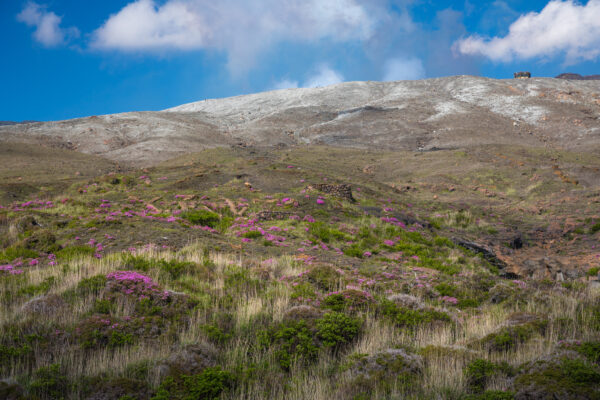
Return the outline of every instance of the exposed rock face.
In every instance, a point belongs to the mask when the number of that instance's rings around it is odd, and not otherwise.
[[[493,144],[515,144],[543,147],[549,144],[590,151],[590,146],[597,146],[600,133],[598,129],[600,81],[584,81],[537,78],[521,80],[498,80],[468,76],[460,76],[414,81],[380,82],[348,82],[321,88],[281,90],[244,96],[196,102],[159,112],[138,112],[90,117],[58,122],[45,122],[0,126],[0,141],[20,141],[55,146],[103,156],[113,160],[149,165],[186,153],[195,152],[208,148],[236,146],[264,146],[271,147],[316,144],[383,150],[404,150],[425,151]]]
[[[579,74],[575,73],[562,73],[555,77],[556,79],[577,80],[600,80],[600,75],[593,75],[583,76]]]

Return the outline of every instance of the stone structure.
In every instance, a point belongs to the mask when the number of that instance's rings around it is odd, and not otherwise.
[[[308,189],[313,189],[338,197],[345,199],[351,202],[357,201],[353,198],[352,192],[351,185],[347,184],[341,184],[337,185],[331,184],[313,184],[308,187]]]
[[[531,78],[531,73],[529,72],[515,72],[514,74],[514,78],[517,79],[527,79]]]

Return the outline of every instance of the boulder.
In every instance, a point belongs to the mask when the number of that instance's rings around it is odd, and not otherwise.
[[[158,365],[158,374],[161,376],[180,374],[187,375],[194,375],[199,373],[206,368],[215,366],[218,353],[214,346],[205,342],[196,344],[192,344],[177,348],[175,348],[172,354]]]
[[[421,356],[407,352],[405,349],[386,349],[375,354],[361,358],[353,364],[350,369],[350,373],[353,377],[358,378],[367,379],[393,377],[404,374],[413,375],[421,374],[423,367],[423,362]]]
[[[41,296],[31,299],[22,306],[22,311],[25,313],[35,314],[52,315],[62,310],[68,306],[61,296],[54,294],[49,295]]]

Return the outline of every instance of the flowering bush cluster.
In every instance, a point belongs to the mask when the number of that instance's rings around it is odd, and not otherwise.
[[[13,275],[18,275],[23,273],[24,271],[20,269],[14,269],[16,268],[12,265],[0,265],[0,275],[6,274]]]
[[[140,299],[154,298],[158,298],[165,300],[169,298],[171,292],[165,291],[161,291],[153,280],[149,277],[134,271],[116,271],[105,275],[112,291],[120,292],[127,295],[137,294]]]

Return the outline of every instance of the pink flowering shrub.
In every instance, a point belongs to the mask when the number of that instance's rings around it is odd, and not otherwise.
[[[15,269],[13,265],[0,265],[0,276],[3,275],[19,275],[23,273],[24,271],[20,269]]]

